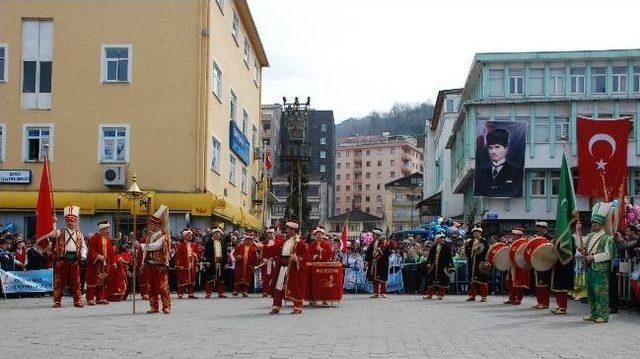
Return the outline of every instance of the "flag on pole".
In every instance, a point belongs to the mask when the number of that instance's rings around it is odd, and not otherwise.
[[[52,231],[54,227],[54,223],[53,219],[54,213],[53,196],[52,187],[49,170],[49,164],[48,157],[44,156],[44,163],[41,176],[37,200],[36,213],[36,239]],[[47,247],[45,241],[37,243],[43,250]]]
[[[558,196],[556,220],[556,232],[557,236],[556,247],[559,259],[563,264],[567,264],[573,257],[573,245],[574,241],[571,229],[571,225],[577,213],[576,209],[575,192],[574,192],[571,174],[568,167],[566,156],[567,155],[563,154],[560,176],[559,191]]]
[[[341,236],[340,249],[341,252],[346,252],[347,248],[348,235],[347,234],[347,222],[346,220],[343,224]]]

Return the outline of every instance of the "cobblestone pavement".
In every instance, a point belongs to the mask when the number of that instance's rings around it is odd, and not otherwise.
[[[546,312],[530,309],[534,299],[528,297],[520,307],[502,305],[503,297],[490,297],[489,303],[465,302],[463,296],[451,296],[442,301],[427,301],[418,296],[406,295],[374,300],[362,295],[347,295],[337,308],[306,309],[303,315],[290,315],[287,307],[279,316],[269,316],[270,300],[258,297],[221,299],[173,300],[173,315],[145,314],[148,303],[139,302],[138,311],[144,314],[131,315],[131,302],[75,309],[66,297],[62,309],[51,309],[51,298],[0,300],[0,354],[5,358],[320,358],[525,358],[638,358],[640,354],[640,316],[635,312],[612,315],[608,324],[599,325],[581,321],[587,306],[571,301],[568,316],[553,316]]]

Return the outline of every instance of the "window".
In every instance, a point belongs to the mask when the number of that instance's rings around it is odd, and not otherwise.
[[[346,179],[349,180],[351,179],[351,174],[349,173],[346,174]]]
[[[233,154],[230,154],[229,161],[229,182],[234,185],[235,185],[236,181],[236,160]]]
[[[213,72],[212,76],[213,80],[212,87],[213,94],[220,99],[221,99],[222,84],[222,72],[216,63],[214,61],[213,68]]]
[[[377,155],[382,155],[382,149],[380,148],[378,149],[377,150]]]
[[[549,143],[549,123],[547,117],[536,117],[534,125],[535,125],[535,143]]]
[[[338,185],[336,187],[336,192],[340,192],[341,191],[341,187],[342,186]]]
[[[7,45],[0,45],[0,82],[6,82],[7,78],[8,70],[8,63],[7,56],[8,51],[7,49]]]
[[[326,165],[322,164],[321,166],[320,164],[320,172],[322,173],[326,173]]]
[[[382,162],[380,159],[378,162],[377,160],[377,165],[378,167],[382,166]]]
[[[381,184],[377,184],[376,187],[377,190],[381,190]]]
[[[378,171],[380,172],[377,172],[377,179],[382,179],[382,172]]]
[[[40,124],[34,125],[25,125],[24,128],[25,139],[23,151],[23,160],[27,162],[38,162],[44,160],[45,150],[45,145],[49,145],[49,158],[53,159],[53,125],[47,124],[46,125]]]
[[[391,166],[395,166],[395,160],[390,160],[390,164]]]
[[[447,99],[446,102],[446,112],[455,112],[455,100],[453,99]]]
[[[569,136],[569,118],[565,117],[556,117],[555,120],[555,134],[556,140],[557,142],[561,142],[563,134],[568,140]]]
[[[399,192],[395,192],[397,193],[394,193],[394,200],[397,201],[402,201],[404,200],[404,196],[403,193]]]
[[[493,96],[495,97],[503,95],[503,81],[504,71],[501,69],[489,69],[489,96]]]
[[[245,35],[244,40],[243,60],[247,66],[249,65],[250,55],[250,45],[247,37]]]
[[[116,82],[131,82],[132,53],[132,49],[131,45],[102,45],[102,60],[102,81],[107,83]]]
[[[232,15],[232,29],[231,33],[233,37],[233,38],[236,42],[236,44],[238,43],[239,27],[239,18],[234,8]]]
[[[341,203],[341,197],[336,197],[336,201],[334,202],[338,203]]]
[[[511,69],[509,72],[510,94],[513,95],[522,95],[524,86],[524,72],[522,68],[518,69]]]
[[[351,197],[349,196],[346,197],[346,202],[350,202],[351,201]]]
[[[345,164],[347,169],[350,169],[351,168],[351,164],[352,163],[348,162]]]
[[[243,107],[243,113],[241,127],[242,132],[246,135],[247,133],[247,128],[249,120],[249,116],[247,111]]]
[[[383,211],[381,207],[377,207],[376,209],[376,213],[379,215],[383,214]]]
[[[339,174],[336,175],[336,180],[339,180],[337,181],[341,180],[341,175]]]
[[[390,174],[390,178],[395,178],[395,171],[391,171]]]
[[[100,131],[100,152],[99,161],[105,163],[123,163],[128,162],[128,125],[101,125],[99,129]]]
[[[269,122],[263,122],[263,130],[266,131],[270,130],[271,126],[271,123]]]
[[[342,152],[337,152],[336,154],[336,158],[341,158],[342,156]]]
[[[365,200],[366,202],[370,202],[370,196],[365,196]]]
[[[382,195],[377,195],[376,198],[376,202],[378,203],[382,203]]]
[[[337,168],[337,169],[341,169],[341,165],[342,165],[340,162],[336,164]]]
[[[325,159],[326,157],[326,151],[320,151],[320,157],[321,159]]]
[[[531,196],[545,196],[545,171],[533,171],[531,175]]]
[[[392,147],[389,152],[391,155],[395,154],[395,151],[396,149]]]
[[[366,207],[365,211],[367,212],[365,213],[370,213],[370,207]]]
[[[571,94],[584,94],[585,90],[585,67],[570,67]]]
[[[365,186],[365,190],[368,191],[370,190],[370,184],[366,184]]]
[[[216,138],[212,136],[212,152],[211,169],[218,173],[220,172],[220,163],[221,147],[221,143]]]
[[[351,191],[351,187],[350,185],[346,185],[345,188],[346,191]],[[347,200],[349,200],[349,197],[347,197]]]
[[[351,157],[351,151],[346,151],[345,154],[346,157]]]
[[[564,93],[564,80],[565,68],[553,68],[549,70],[549,94],[552,96],[562,96]]]
[[[633,183],[634,187],[633,195],[638,196],[640,196],[640,171],[633,171],[632,174]]]
[[[633,69],[633,92],[640,92],[640,67],[636,66],[634,66]]]
[[[242,166],[241,167],[241,191],[246,194],[247,192],[247,171],[246,167]]]
[[[257,60],[255,59],[254,58],[253,65],[253,79],[256,84],[257,85],[260,79],[260,67]]]
[[[371,151],[370,150],[366,150],[366,152],[365,152],[367,156],[371,155]]]
[[[21,95],[22,108],[27,109],[51,109],[51,90],[52,68],[53,42],[53,21],[24,20],[22,24],[22,96]]]
[[[606,91],[606,72],[604,67],[591,67],[591,88],[592,94],[604,94]]]
[[[237,97],[234,91],[232,89],[230,92],[230,120],[236,122],[237,104]]]
[[[6,125],[4,124],[0,124],[0,162],[6,161],[5,160],[6,143],[5,139],[6,129]]]
[[[370,172],[366,172],[365,174],[365,178],[368,179],[370,179],[371,175],[371,174]]]
[[[366,167],[370,167],[371,165],[371,161],[366,161],[366,164],[365,162]]]
[[[543,89],[544,69],[540,68],[531,68],[529,71],[529,96],[543,96]]]
[[[612,92],[617,93],[623,93],[627,91],[627,66],[616,66],[612,68]]]
[[[322,132],[326,132],[327,130],[327,125],[323,123],[322,125],[321,123],[321,130]]]
[[[556,197],[559,193],[560,181],[560,172],[558,171],[552,171],[550,172],[551,178],[551,188],[552,190],[551,195]]]

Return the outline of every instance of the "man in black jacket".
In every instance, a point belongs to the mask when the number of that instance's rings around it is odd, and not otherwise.
[[[445,235],[444,233],[439,233],[435,235],[436,243],[430,248],[427,260],[427,265],[426,274],[427,279],[426,283],[427,287],[426,294],[424,299],[431,299],[435,289],[437,289],[437,295],[439,300],[443,299],[450,282],[448,274],[453,267],[453,263],[452,259],[450,246],[444,241]]]
[[[383,231],[377,227],[372,230],[373,241],[369,245],[365,257],[365,261],[367,265],[367,279],[371,281],[373,285],[373,294],[372,298],[386,298],[386,284],[388,279],[389,265],[389,257],[392,252],[392,242],[382,237]]]
[[[489,132],[486,136],[486,144],[490,162],[489,164],[481,168],[476,176],[475,185],[475,196],[502,197],[508,197],[517,198],[522,197],[523,177],[523,169],[507,161],[509,134],[507,130],[499,128]]]
[[[206,298],[210,298],[215,285],[219,298],[226,298],[224,292],[225,288],[224,284],[225,270],[225,266],[227,262],[227,243],[224,239],[222,229],[218,227],[214,227],[211,231],[211,235],[209,239],[205,244],[204,260],[206,271]]]

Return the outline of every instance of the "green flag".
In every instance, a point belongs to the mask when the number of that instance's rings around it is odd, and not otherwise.
[[[558,252],[559,259],[562,264],[566,264],[573,258],[573,246],[574,242],[571,229],[572,220],[576,210],[575,195],[573,187],[573,181],[567,163],[566,157],[563,153],[562,164],[560,174],[559,192],[558,197],[556,219],[556,248]]]

